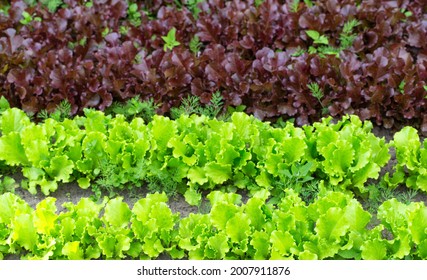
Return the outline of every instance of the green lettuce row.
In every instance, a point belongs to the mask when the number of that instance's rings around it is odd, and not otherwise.
[[[286,196],[277,205],[265,204],[268,193],[262,191],[242,205],[240,195],[213,191],[208,197],[212,206],[208,214],[193,214],[181,219],[179,213],[173,213],[167,204],[167,195],[157,193],[151,194],[135,203],[132,209],[120,198],[106,199],[99,205],[87,198],[81,199],[77,204],[65,203],[66,211],[57,214],[55,198],[49,197],[39,203],[34,210],[24,201],[12,193],[0,195],[0,259],[14,255],[26,259],[152,259],[166,256],[175,259],[334,259],[427,259],[427,207],[422,203],[401,204],[394,199],[384,202],[378,211],[379,224],[371,229],[366,229],[372,218],[351,195],[330,191],[323,192],[316,201],[308,205],[292,190],[286,190]]]
[[[296,183],[303,183],[314,178],[324,181],[336,189],[350,190],[360,193],[366,192],[364,185],[369,178],[377,179],[381,168],[389,161],[388,145],[385,140],[375,137],[371,132],[372,126],[370,122],[362,122],[355,116],[347,116],[335,124],[328,118],[319,123],[301,128],[288,123],[282,128],[276,128],[243,113],[234,113],[228,122],[201,116],[182,116],[176,120],[156,115],[148,125],[140,118],[134,118],[130,123],[121,115],[112,117],[96,110],[85,110],[85,116],[59,122],[48,118],[44,123],[34,124],[20,109],[12,108],[0,113],[0,164],[21,167],[23,174],[28,180],[26,187],[33,194],[37,193],[37,186],[46,195],[56,190],[59,182],[77,181],[81,188],[87,188],[94,184],[122,189],[125,184],[140,186],[147,182],[158,190],[177,190],[183,192],[190,204],[196,204],[200,199],[200,190],[211,190],[221,186],[246,189],[253,193],[261,188],[269,190],[274,194]]]

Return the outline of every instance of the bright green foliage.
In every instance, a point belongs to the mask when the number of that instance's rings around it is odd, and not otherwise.
[[[78,241],[72,241],[74,242],[69,242],[64,245],[61,252],[63,255],[68,257],[68,259],[73,260],[80,260],[84,259],[84,253],[81,247],[80,246],[80,242]]]
[[[3,111],[0,117],[0,131],[2,135],[5,135],[12,132],[21,132],[22,129],[30,124],[30,121],[28,117],[23,111],[16,108],[10,108],[12,109],[3,110]]]
[[[140,101],[138,97],[134,97],[126,102],[125,104],[115,103],[108,109],[115,114],[120,114],[125,116],[129,120],[130,120],[136,117],[142,117],[146,123],[150,122],[155,114],[157,109],[160,106],[157,104],[155,104],[153,98],[146,101]]]
[[[53,13],[54,12],[63,4],[63,1],[61,0],[25,0],[26,3],[31,6],[35,6],[37,3],[37,2],[41,3],[44,7],[48,8],[49,12]]]
[[[316,44],[320,44],[327,45],[329,44],[328,39],[325,35],[320,35],[319,32],[318,32],[314,30],[307,30],[306,33],[312,40],[313,38],[313,43]]]
[[[269,192],[259,192],[242,205],[240,195],[215,191],[208,196],[212,207],[208,214],[191,214],[179,221],[179,213],[172,213],[167,204],[167,195],[158,193],[149,195],[135,203],[133,210],[119,198],[97,204],[85,197],[76,204],[65,203],[66,211],[56,214],[55,198],[48,198],[39,203],[34,210],[17,196],[11,193],[0,195],[0,256],[20,253],[23,259],[122,259],[126,258],[145,259],[157,258],[161,254],[167,254],[174,259],[188,258],[193,259],[374,259],[426,259],[427,234],[425,230],[427,223],[427,207],[421,203],[402,204],[393,199],[385,202],[379,207],[378,216],[380,224],[369,230],[367,226],[371,221],[371,216],[351,195],[324,190],[314,202],[307,205],[294,190],[288,189],[283,199],[276,205],[266,204]]]
[[[187,8],[188,8],[196,19],[197,19],[198,15],[201,11],[198,6],[199,3],[202,3],[206,1],[204,0],[187,0],[186,3]]]
[[[96,235],[96,239],[103,255],[105,255],[108,259],[115,258],[124,258],[127,251],[130,250],[131,245],[130,230],[128,226],[132,213],[127,204],[122,202],[122,198],[115,198],[107,203],[105,207],[105,212],[101,220],[106,226],[97,230]]]
[[[328,192],[323,196],[308,206],[307,213],[310,219],[314,220],[316,225],[315,231],[317,232],[316,238],[307,243],[304,247],[306,254],[310,253],[309,255],[318,259],[330,258],[338,254],[342,257],[349,258],[360,259],[361,243],[353,241],[362,238],[367,233],[366,226],[370,222],[371,215],[364,210],[358,202],[347,195],[337,192]]]
[[[142,253],[148,258],[153,258],[157,257],[162,253],[176,250],[176,245],[173,245],[174,231],[175,224],[179,218],[179,214],[173,214],[166,204],[167,200],[168,200],[166,194],[148,194],[147,197],[138,201],[135,205],[132,211],[135,215],[131,220],[132,224],[132,230],[136,238],[142,245]]]
[[[25,150],[20,142],[21,139],[19,134],[16,132],[12,132],[0,138],[0,160],[4,160],[6,164],[12,166],[16,165],[27,164],[28,160],[25,154]]]
[[[323,91],[317,83],[310,83],[308,86],[313,96],[321,102],[321,97],[322,99],[324,95]]]
[[[141,14],[138,10],[138,5],[135,3],[129,3],[128,9],[127,11],[129,20],[133,26],[138,27],[141,25]]]
[[[391,144],[396,150],[396,155],[397,163],[394,167],[394,172],[392,177],[388,174],[386,174],[385,180],[393,187],[403,183],[407,186],[416,190],[421,190],[427,193],[427,153],[426,142],[421,143],[416,129],[409,127],[405,127],[394,135],[394,138]]]
[[[330,124],[331,118],[324,119],[322,123],[316,123],[311,127],[304,127],[307,134],[307,141],[311,156],[321,167],[318,174],[319,177],[327,176],[329,182],[334,186],[344,189],[349,188],[357,192],[363,193],[367,191],[364,185],[367,180],[371,178],[375,179],[378,178],[380,170],[386,164],[390,158],[388,151],[388,144],[386,144],[384,139],[377,138],[370,132],[372,128],[372,124],[367,121],[363,123],[356,117],[352,116],[347,116],[335,124]],[[324,160],[317,161],[323,157]]]
[[[346,49],[352,46],[352,45],[354,41],[357,36],[354,34],[353,33],[354,28],[360,24],[360,22],[356,19],[352,19],[344,24],[343,31],[340,35],[340,48],[342,49]]]
[[[116,227],[123,227],[127,226],[128,223],[131,215],[131,212],[127,204],[122,202],[121,199],[117,198],[108,202],[108,203],[105,208],[105,214],[104,216],[106,223]]]
[[[334,55],[338,58],[341,51],[350,48],[357,36],[357,35],[353,33],[355,27],[361,23],[356,19],[352,19],[344,24],[343,30],[340,36],[340,45],[336,47],[330,45],[328,38],[324,35],[320,35],[320,33],[314,30],[309,30],[305,31],[307,35],[311,38],[316,46],[310,46],[308,50],[308,54],[317,54],[321,57],[325,57],[325,55]],[[293,12],[296,12],[299,5],[299,1],[294,1],[292,5]],[[292,56],[299,56],[300,54],[299,52]],[[308,6],[307,2],[311,1],[305,1]]]
[[[404,90],[406,83],[403,79],[399,85],[399,89],[398,87],[400,93],[403,94],[404,94]]]
[[[102,37],[105,38],[109,33],[110,35],[111,29],[110,31],[109,27],[106,27],[101,33]]]
[[[297,13],[299,9],[300,0],[293,0],[290,6],[291,10],[293,13]]]
[[[309,8],[313,7],[314,3],[313,5],[313,1],[309,0],[304,0],[304,2],[307,6]]]
[[[60,102],[60,103],[57,107],[54,112],[49,114],[46,110],[43,110],[37,115],[39,119],[45,120],[49,118],[53,119],[59,122],[69,117],[71,113],[71,105],[68,100],[64,100]],[[82,40],[81,43],[85,43]]]
[[[32,212],[33,210],[22,200],[12,193],[6,193],[0,196],[0,230],[2,238],[0,241],[0,248],[13,252],[18,248],[24,248],[27,250],[32,250],[35,248],[37,235],[33,220]]]
[[[366,260],[384,260],[386,257],[387,251],[386,246],[383,240],[376,239],[372,240],[369,240],[364,243],[361,248],[362,250],[362,258]]]
[[[254,3],[256,7],[258,7],[265,1],[263,0],[255,0]]]
[[[391,256],[392,258],[401,259],[406,256],[410,256],[415,259],[423,259],[427,257],[425,247],[427,234],[424,232],[427,225],[427,212],[423,203],[411,203],[407,205],[399,202],[394,198],[383,203],[378,210],[378,217],[382,222],[380,226],[384,225],[385,228],[394,239],[383,242],[383,247],[385,247],[384,259],[387,256]]]
[[[217,92],[213,93],[211,99],[209,103],[203,106],[201,105],[199,97],[191,95],[184,99],[181,104],[178,108],[172,108],[171,115],[173,119],[178,119],[181,115],[186,114],[186,115],[197,114],[207,116],[211,118],[220,117],[219,115],[223,108],[223,99],[220,91],[215,91]]]
[[[57,214],[56,213],[57,209],[55,204],[56,198],[48,197],[37,205],[35,213],[35,218],[34,223],[36,227],[38,233],[45,234],[49,235],[51,232],[55,230],[55,226],[57,218]]]
[[[174,0],[174,2],[178,9],[182,9],[184,5],[185,5],[190,12],[191,12],[195,19],[197,19],[199,14],[201,11],[198,6],[199,3],[202,3],[206,1],[204,0],[184,0],[186,1],[178,0]]]
[[[171,29],[166,36],[162,36],[162,40],[163,39],[165,43],[164,47],[164,51],[171,50],[175,47],[180,45],[180,44],[176,39],[176,29],[175,27]]]
[[[33,19],[33,16],[27,12],[25,11],[23,11],[22,14],[22,19],[20,21],[21,24],[26,25],[30,24],[33,20],[36,21],[41,21],[41,18],[39,17],[34,17]]]
[[[61,0],[41,0],[41,3],[46,6],[51,13],[55,12],[63,3],[63,1]]]

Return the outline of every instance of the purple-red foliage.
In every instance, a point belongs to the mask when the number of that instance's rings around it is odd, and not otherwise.
[[[7,97],[12,104],[28,111],[37,112],[43,109],[53,110],[61,100],[67,99],[72,105],[73,113],[78,113],[85,107],[107,108],[114,101],[123,101],[135,96],[145,99],[152,98],[161,105],[158,113],[167,114],[172,106],[178,106],[183,98],[190,94],[199,96],[203,103],[209,102],[213,92],[220,90],[227,106],[247,105],[247,111],[262,119],[294,117],[299,125],[320,119],[325,111],[336,117],[346,114],[355,114],[389,128],[407,123],[419,126],[427,133],[427,93],[424,88],[427,84],[427,3],[423,0],[404,0],[394,1],[366,0],[357,7],[355,0],[335,0],[315,1],[315,6],[308,8],[301,0],[297,11],[291,11],[291,1],[266,0],[258,7],[251,1],[232,1],[210,0],[198,5],[201,11],[196,17],[185,6],[178,10],[173,1],[137,1],[141,15],[141,25],[137,27],[132,25],[127,16],[127,0],[94,0],[91,8],[85,7],[82,1],[63,1],[68,5],[52,14],[41,6],[29,7],[22,0],[13,2],[8,17],[0,15],[0,94]],[[344,24],[353,18],[361,22],[354,30],[356,37],[352,46],[342,51],[339,56],[312,54],[292,55],[299,49],[307,50],[311,46],[316,46],[304,31],[315,30],[328,37],[331,46],[339,47]],[[181,44],[170,51],[163,51],[163,38],[173,26],[177,29],[176,38]],[[27,25],[19,23],[23,10],[42,18],[41,22],[34,21]],[[189,43],[196,34],[202,43],[199,54],[189,51]],[[319,100],[313,96],[308,87],[309,83],[317,83],[325,95]],[[122,27],[129,29],[126,34],[120,33]],[[108,36],[101,35],[108,28]]]

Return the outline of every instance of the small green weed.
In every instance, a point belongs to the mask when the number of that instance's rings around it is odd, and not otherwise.
[[[42,6],[46,7],[49,11],[49,12],[54,13],[59,7],[64,6],[65,6],[64,2],[61,0],[24,0],[25,3],[32,7],[36,5],[37,5],[38,2],[42,4]]]
[[[306,51],[300,47],[298,47],[293,54],[290,55],[293,57],[298,57],[304,54],[305,52],[306,54]]]
[[[107,26],[102,32],[101,34],[104,39],[110,32],[110,30]]]
[[[354,28],[360,24],[359,20],[353,19],[344,24],[343,30],[340,36],[340,46],[336,47],[331,46],[327,37],[314,30],[307,30],[306,33],[313,41],[314,46],[310,46],[308,50],[308,54],[317,54],[321,57],[325,57],[325,55],[334,55],[338,58],[341,51],[347,49],[352,46],[354,41],[356,37],[356,34],[353,34]],[[292,56],[298,56],[297,54]]]
[[[218,117],[223,108],[223,99],[220,92],[216,91],[212,96],[210,103],[204,106],[203,107],[198,96],[189,96],[183,100],[181,105],[177,108],[171,108],[171,118],[175,119],[179,118],[183,114],[189,115],[194,114],[206,115],[211,118]]]
[[[379,206],[385,201],[390,199],[395,198],[402,203],[409,204],[414,201],[415,197],[419,194],[417,190],[410,189],[400,190],[393,189],[387,186],[385,182],[382,181],[377,184],[372,184],[367,187],[369,196],[366,202],[367,207],[368,211],[372,213],[376,213]]]
[[[26,25],[30,24],[33,20],[36,21],[41,21],[43,20],[39,17],[34,17],[33,19],[33,16],[27,12],[25,11],[22,12],[22,17],[23,17],[20,21],[21,24]]]
[[[293,3],[292,1],[290,8],[291,6],[291,12],[296,13],[297,13],[299,8],[300,0],[293,0]]]
[[[356,36],[357,35],[353,34],[354,28],[360,24],[359,20],[353,19],[344,24],[343,31],[340,35],[340,48],[338,49],[342,50],[346,49],[352,46]]]
[[[406,84],[406,83],[403,79],[399,85],[399,92],[402,94],[404,94],[404,88]]]
[[[141,25],[141,14],[138,10],[138,5],[135,3],[129,3],[128,6],[127,15],[128,13],[128,18],[130,22],[133,26],[138,27]]]
[[[258,7],[265,1],[263,0],[255,0],[255,6]]]
[[[174,197],[177,195],[178,191],[178,182],[175,181],[167,174],[160,173],[156,175],[158,176],[151,176],[147,178],[148,184],[147,183],[147,188],[151,193],[160,192],[164,192],[170,197]]]
[[[123,104],[123,103],[114,102],[112,106],[106,110],[106,114],[116,114],[114,115],[120,114],[125,116],[129,120],[136,117],[142,117],[146,123],[151,122],[152,119],[156,112],[159,107],[159,104],[156,104],[152,98],[145,101],[141,101],[138,97],[134,97]]]
[[[295,164],[291,166],[290,170],[286,169],[280,171],[280,180],[273,182],[273,189],[271,192],[272,197],[268,203],[275,204],[281,201],[285,194],[284,190],[290,188],[294,189],[298,193],[300,194],[303,199],[312,199],[318,193],[317,180],[314,180],[314,177],[310,176],[310,171],[313,166],[313,162],[308,162],[304,164]]]
[[[64,4],[62,0],[41,0],[42,5],[43,5],[48,8],[49,12],[54,13],[60,6]]]
[[[68,100],[64,100],[60,102],[60,103],[57,107],[53,113],[49,113],[45,110],[41,110],[37,115],[37,118],[44,120],[51,118],[59,122],[59,121],[63,121],[65,119],[70,117],[71,115],[71,105]]]
[[[176,28],[174,27],[168,32],[167,36],[162,36],[161,38],[163,39],[165,43],[164,47],[164,51],[171,50],[175,47],[180,45],[180,41],[179,43],[176,39]]]

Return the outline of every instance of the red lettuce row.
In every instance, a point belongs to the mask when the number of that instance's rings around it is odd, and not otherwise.
[[[146,99],[152,98],[161,105],[157,113],[168,114],[171,107],[178,106],[187,95],[197,95],[204,104],[209,102],[214,91],[221,91],[226,106],[246,105],[247,111],[262,119],[287,118],[294,117],[299,125],[319,120],[325,113],[337,117],[347,114],[357,114],[363,119],[369,119],[388,128],[409,122],[427,132],[426,102],[427,54],[427,4],[422,1],[363,1],[359,6],[355,0],[315,2],[311,8],[302,2],[295,6],[290,2],[267,0],[258,6],[252,1],[206,1],[197,5],[198,13],[186,3],[177,7],[178,1],[146,1],[135,3],[118,0],[92,1],[89,6],[85,1],[64,1],[54,13],[41,5],[29,6],[23,1],[11,1],[8,17],[0,13],[0,95],[5,96],[13,105],[35,113],[43,109],[54,110],[60,101],[66,99],[71,103],[73,114],[81,113],[85,107],[107,108],[115,101],[123,101],[136,96]],[[330,48],[325,55],[320,50],[321,46],[307,34],[310,29],[326,37]],[[170,50],[165,50],[163,37],[173,28],[177,29],[175,38],[179,45]],[[354,36],[349,46],[342,48],[345,24],[354,19],[358,21],[348,36]],[[38,19],[22,24],[22,15],[24,11]],[[192,52],[190,46],[196,35],[200,41],[199,48]],[[322,94],[315,96],[310,87],[315,82]]]

